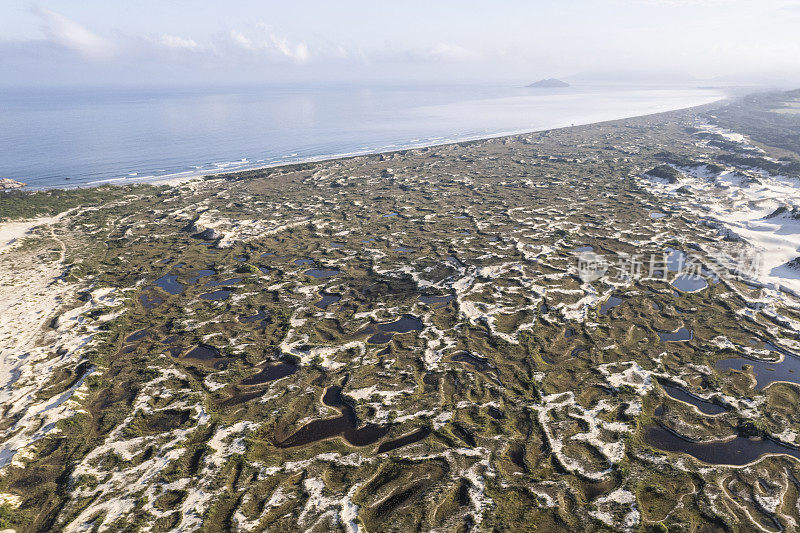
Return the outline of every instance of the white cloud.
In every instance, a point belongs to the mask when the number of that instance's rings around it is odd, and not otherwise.
[[[258,47],[246,36],[240,32],[233,30],[231,33],[231,40],[238,45],[247,50],[256,50]]]
[[[64,16],[45,8],[36,6],[31,9],[42,21],[41,30],[49,41],[58,46],[75,51],[88,58],[95,60],[102,60],[110,58],[115,54],[116,48],[113,43],[97,35],[81,25]]]
[[[163,46],[171,49],[192,50],[198,50],[201,46],[194,40],[171,35],[165,34],[159,38],[157,42]]]
[[[296,63],[303,64],[309,61],[311,56],[309,48],[304,42],[293,44],[287,39],[276,34],[267,26],[259,23],[257,35],[251,37],[239,31],[231,31],[230,36],[233,43],[243,49],[253,52],[261,52],[280,57],[286,58]]]
[[[478,59],[478,55],[470,50],[467,49],[460,46],[443,43],[440,43],[435,46],[427,50],[425,54],[431,59],[445,61],[469,61]]]
[[[282,54],[296,62],[301,63],[307,62],[310,58],[309,50],[306,44],[301,42],[293,46],[287,39],[278,37],[271,33],[270,36],[272,41],[275,46]]]

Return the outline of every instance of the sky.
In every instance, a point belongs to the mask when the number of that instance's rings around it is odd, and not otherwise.
[[[296,0],[292,2],[265,0],[147,0],[120,2],[106,0],[2,0],[0,7],[0,86],[121,85],[185,85],[252,83],[401,81],[527,83],[550,76],[568,80],[732,82],[800,86],[800,0],[602,0],[537,1],[405,0],[401,2]]]

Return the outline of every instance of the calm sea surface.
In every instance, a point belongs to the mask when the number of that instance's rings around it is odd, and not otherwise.
[[[565,89],[532,89],[509,86],[338,86],[182,89],[0,90],[0,176],[21,180],[33,188],[69,187],[131,182],[256,167],[340,155],[381,151],[517,132],[537,130],[609,120],[708,103],[725,96],[717,90],[664,88],[572,87]]]

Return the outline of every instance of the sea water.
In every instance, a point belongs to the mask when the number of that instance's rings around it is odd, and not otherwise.
[[[89,186],[107,183],[126,183],[205,174],[346,155],[383,151],[618,119],[708,103],[725,97],[720,91],[711,89],[601,86],[578,86],[562,89],[535,89],[509,85],[404,86],[309,85],[297,86],[177,88],[142,88],[0,89],[0,176],[20,180],[35,188]]]

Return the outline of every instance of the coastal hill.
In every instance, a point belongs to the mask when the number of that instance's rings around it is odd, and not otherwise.
[[[535,88],[561,88],[570,87],[570,84],[560,80],[553,78],[543,79],[529,85],[526,87]]]

